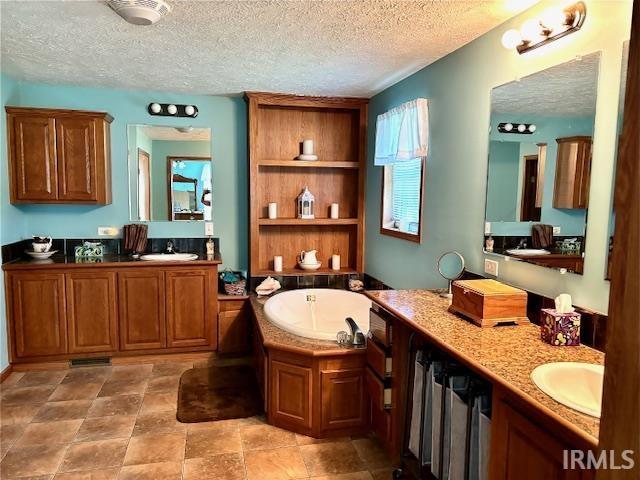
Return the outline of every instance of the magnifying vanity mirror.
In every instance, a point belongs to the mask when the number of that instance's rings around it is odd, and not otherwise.
[[[137,221],[210,221],[212,217],[212,184],[211,133],[209,128],[177,127],[145,125],[128,125],[129,166],[130,220]]]
[[[593,53],[492,89],[484,248],[485,253],[492,253],[510,257],[517,260],[579,274],[583,273],[591,165],[591,157],[600,53]]]
[[[446,252],[438,258],[438,271],[442,277],[448,280],[448,292],[440,294],[443,297],[448,298],[452,298],[452,282],[460,278],[463,274],[465,270],[465,261],[463,256],[457,251],[452,251]]]

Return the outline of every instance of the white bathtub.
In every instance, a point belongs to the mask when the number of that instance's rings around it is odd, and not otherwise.
[[[267,319],[285,331],[307,338],[326,340],[336,340],[336,336],[339,331],[350,332],[345,320],[346,316],[353,318],[365,336],[369,330],[369,310],[371,306],[371,301],[363,295],[344,290],[330,289],[299,289],[280,293],[267,300],[264,307]]]

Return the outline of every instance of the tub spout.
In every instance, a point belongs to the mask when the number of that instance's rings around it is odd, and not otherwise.
[[[352,344],[355,346],[365,346],[365,339],[364,334],[359,328],[356,322],[350,317],[346,317],[345,321],[349,327],[352,340]]]

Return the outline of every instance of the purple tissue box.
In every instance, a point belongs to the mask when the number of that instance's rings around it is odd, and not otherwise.
[[[581,316],[578,312],[564,313],[559,313],[554,309],[541,309],[541,336],[542,340],[552,345],[559,346],[571,346],[580,345],[580,324]]]

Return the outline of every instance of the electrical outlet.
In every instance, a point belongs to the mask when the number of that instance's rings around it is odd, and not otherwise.
[[[485,259],[484,262],[484,270],[486,274],[492,275],[497,277],[498,275],[498,271],[499,263],[496,261]]]
[[[561,227],[559,226],[553,226],[553,235],[560,235],[561,233]]]
[[[485,232],[484,230],[485,235],[487,235],[491,234],[491,222],[485,222]]]
[[[110,236],[112,237],[117,236],[120,230],[116,227],[98,227],[98,236]]]
[[[205,222],[205,236],[213,236],[214,234],[214,229],[213,222]]]

